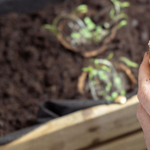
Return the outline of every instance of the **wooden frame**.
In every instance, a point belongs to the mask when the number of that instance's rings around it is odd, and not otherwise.
[[[136,117],[136,112],[138,104],[137,96],[133,96],[126,104],[122,105],[117,104],[98,106],[79,111],[51,121],[43,125],[31,132],[7,145],[0,147],[0,150],[75,150],[92,149],[99,150],[97,149],[106,150],[118,150],[119,146],[123,150],[137,150],[137,145],[139,150],[147,149],[146,148],[143,138],[143,135],[141,130],[140,125]]]

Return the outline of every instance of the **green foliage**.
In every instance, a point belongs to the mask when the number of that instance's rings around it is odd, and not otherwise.
[[[99,24],[96,28],[96,32],[99,32],[99,34],[102,30],[102,28]]]
[[[84,4],[80,5],[79,5],[76,10],[80,12],[81,13],[87,13],[88,11],[88,6]]]
[[[122,20],[117,26],[118,29],[122,27],[127,25],[128,21],[127,23],[127,20]]]
[[[111,70],[108,66],[104,65],[103,65],[99,68],[105,71],[110,72]]]
[[[121,90],[120,94],[124,96],[125,96],[126,92],[125,90]]]
[[[113,7],[110,12],[110,18],[113,19],[114,19],[115,15],[115,9]]]
[[[127,22],[128,17],[121,8],[128,7],[130,6],[130,3],[128,2],[121,2],[118,0],[111,0],[112,4],[113,2],[114,8],[113,7],[110,11],[110,18],[115,21],[117,21],[121,19],[125,19],[121,21],[117,26],[118,29],[126,25],[127,25],[128,21]]]
[[[88,30],[94,30],[96,26],[94,22],[88,17],[86,17],[85,16],[84,21],[86,25]]]
[[[121,8],[120,1],[116,0],[111,0],[114,5],[115,9],[116,12],[119,13]]]
[[[120,77],[116,76],[114,78],[114,83],[118,86],[116,87],[121,87],[122,85],[122,83]]]
[[[113,99],[117,98],[118,94],[117,92],[112,92],[111,97],[112,95],[112,99]]]
[[[105,88],[106,91],[109,92],[111,90],[112,84],[110,81],[109,84],[108,82]]]
[[[106,72],[102,70],[100,70],[99,72],[98,70],[99,76],[99,78],[104,81],[108,79]]]
[[[114,54],[112,51],[105,59],[107,60],[111,60],[113,58]]]
[[[84,68],[83,67],[83,71],[88,72],[88,73],[90,84],[94,85],[92,86],[90,86],[91,92],[93,97],[94,94],[94,98],[98,99],[98,97],[102,97],[109,101],[114,101],[119,95],[123,95],[123,97],[126,93],[127,92],[123,89],[122,88],[122,83],[121,79],[115,71],[112,64],[107,60],[105,59],[95,59],[91,61],[94,62],[95,67],[91,66],[88,67]],[[112,53],[110,53],[107,58],[111,60],[114,54]],[[97,86],[101,86],[101,84],[104,89],[102,89],[100,88],[101,91],[97,91]],[[116,91],[112,91],[115,90],[116,88]]]
[[[85,33],[90,32],[87,28],[82,28],[80,31],[80,33],[84,35]]]
[[[99,64],[99,60],[98,59],[94,59],[94,64],[97,65]]]
[[[91,80],[93,77],[94,76],[98,74],[98,70],[95,69],[91,66],[84,68],[83,69],[84,72],[88,72],[89,74],[89,79]]]
[[[128,67],[132,67],[137,68],[138,66],[138,64],[132,61],[125,57],[120,57],[119,60],[124,62]]]
[[[130,3],[128,2],[123,2],[119,5],[121,5],[121,7],[129,7],[130,5]]]
[[[112,0],[110,1],[114,4],[115,10],[117,13],[120,13],[121,8],[128,7],[130,6],[130,3],[128,2],[121,2],[117,0]]]
[[[79,39],[81,35],[77,32],[73,32],[72,34],[71,32],[71,37],[74,39]]]
[[[56,26],[48,24],[46,24],[42,26],[42,28],[47,29],[54,34],[57,34],[57,30]]]
[[[107,95],[106,98],[107,101],[113,101],[113,98],[111,96]]]
[[[85,39],[86,37],[87,39],[92,37],[92,34],[90,32],[86,32],[84,35]]]
[[[94,68],[91,66],[83,68],[83,71],[86,72],[92,72]]]

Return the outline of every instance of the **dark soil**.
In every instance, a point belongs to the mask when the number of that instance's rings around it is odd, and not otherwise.
[[[77,53],[75,53],[66,49],[59,43],[54,35],[45,30],[41,30],[41,26],[46,23],[51,23],[54,18],[61,12],[69,12],[78,5],[82,3],[86,3],[92,8],[98,11],[107,5],[107,1],[93,0],[79,0],[75,1],[70,1],[67,3],[56,5],[55,7],[51,5],[45,7],[44,9],[31,14],[19,14],[13,13],[0,16],[0,136],[3,136],[11,132],[31,125],[35,123],[39,103],[45,100],[52,99],[90,99],[92,98],[80,95],[77,90],[77,82],[78,78],[82,72],[82,68],[88,63],[88,59],[84,58]],[[129,17],[129,24],[118,31],[116,37],[109,45],[108,49],[103,54],[98,56],[98,58],[105,58],[112,50],[115,54],[115,57],[125,56],[140,64],[143,56],[144,52],[148,50],[147,44],[150,36],[150,19],[149,14],[150,4],[148,0],[130,0],[131,7],[125,10]],[[137,79],[138,69],[131,69]]]

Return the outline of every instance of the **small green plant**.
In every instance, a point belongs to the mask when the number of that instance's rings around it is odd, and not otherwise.
[[[119,60],[125,63],[128,67],[132,67],[137,68],[138,66],[138,64],[132,61],[125,57],[120,57]]]
[[[128,21],[128,17],[123,10],[123,8],[131,6],[129,2],[121,2],[118,0],[110,0],[113,4],[113,6],[110,11],[109,13],[110,19],[110,21],[105,22],[100,25],[101,24],[95,24],[91,18],[85,15],[85,16],[82,21],[78,16],[80,14],[86,14],[89,10],[88,6],[84,4],[79,5],[76,9],[72,11],[72,14],[66,15],[61,15],[56,17],[51,25],[47,24],[42,27],[47,29],[56,35],[59,34],[60,31],[57,30],[57,25],[59,21],[66,18],[71,20],[73,20],[68,22],[68,26],[71,30],[71,32],[69,36],[71,37],[70,42],[71,45],[75,43],[85,44],[98,43],[102,41],[106,36],[110,34],[112,27],[116,26],[116,29],[120,29],[122,27],[127,25]]]
[[[84,4],[80,5],[76,8],[77,13],[78,12],[83,13],[87,13],[88,11],[88,6]]]
[[[80,38],[92,39],[93,41],[98,43],[99,42],[106,36],[110,33],[110,29],[112,25],[113,24],[119,20],[122,20],[116,25],[117,29],[119,29],[124,26],[126,26],[128,22],[128,18],[127,16],[122,9],[122,8],[131,6],[129,2],[121,2],[117,0],[111,0],[114,6],[111,10],[110,13],[110,18],[111,18],[110,22],[104,22],[103,27],[104,25],[104,29],[101,25],[97,25],[90,19],[92,18],[86,17],[84,18],[84,22],[86,26],[86,27],[82,29],[78,32],[81,35],[77,37],[80,41]],[[74,40],[74,33],[72,33],[71,36]]]
[[[55,35],[57,35],[57,29],[55,25],[46,24],[42,26],[42,28],[47,29]]]
[[[91,96],[92,94],[94,100],[103,99],[105,99],[109,101],[113,101],[120,95],[125,95],[126,93],[125,89],[122,89],[122,83],[120,78],[117,73],[116,69],[114,67],[111,63],[111,62],[105,59],[96,59],[94,60],[94,64],[95,65],[84,68],[83,69],[84,72],[88,72],[89,81],[89,85],[91,93]],[[113,56],[112,52],[107,58],[112,58]]]
[[[121,2],[118,0],[112,0],[110,1],[114,4],[114,8],[111,9],[111,14],[112,12],[111,16],[114,16],[112,15],[116,13],[114,12],[117,11],[115,12],[119,14],[121,12],[121,8],[128,7],[130,6],[130,3],[128,2]]]
[[[105,59],[107,60],[111,60],[113,58],[114,54],[112,51]]]

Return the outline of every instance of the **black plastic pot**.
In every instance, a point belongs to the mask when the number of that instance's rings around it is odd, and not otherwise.
[[[0,0],[0,14],[4,14],[9,12],[13,12],[26,13],[31,12],[33,11],[41,8],[45,5],[49,3],[53,3],[55,4],[59,2],[63,2],[66,0]]]

